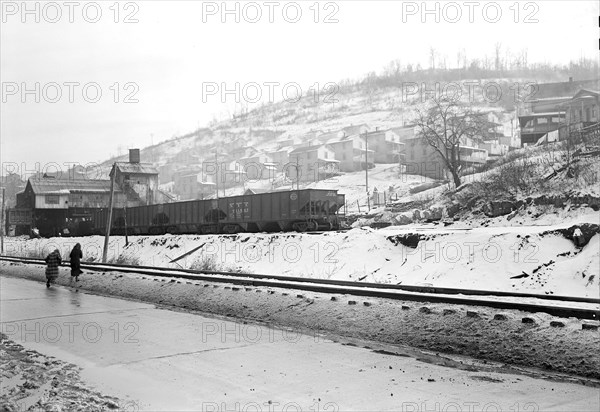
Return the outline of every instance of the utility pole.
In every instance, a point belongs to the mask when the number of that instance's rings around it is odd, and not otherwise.
[[[113,175],[111,181],[110,191],[109,206],[108,216],[106,226],[106,230],[104,242],[103,257],[103,263],[106,263],[111,226],[112,220],[112,214],[114,198],[114,186],[117,172],[116,163],[113,163]]]
[[[125,233],[126,247],[128,244],[128,238],[127,223],[127,219],[126,215],[127,211],[126,204],[123,208],[124,214],[124,223]]]
[[[219,187],[218,182],[219,178],[218,169],[219,171],[218,162],[218,155],[216,151],[215,152],[215,176],[216,198],[218,201],[219,197]]]
[[[0,215],[0,225],[1,223],[0,232],[0,254],[4,254],[4,234],[5,226],[6,226],[4,221],[5,203],[5,189],[3,186],[2,191],[2,201]]]
[[[299,190],[300,175],[299,170],[299,156],[296,156],[296,173],[297,187],[298,192]]]
[[[368,196],[369,191],[368,182],[368,138],[367,131],[365,131],[365,174],[366,184],[366,188],[367,198]]]

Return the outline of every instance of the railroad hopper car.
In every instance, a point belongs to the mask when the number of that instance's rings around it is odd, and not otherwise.
[[[196,200],[154,205],[133,207],[124,209],[113,209],[111,234],[149,234],[156,235],[168,233],[217,233],[303,231],[339,229],[344,217],[344,209],[345,197],[334,190],[307,189],[235,196],[209,200]],[[94,233],[105,235],[108,209],[97,210],[94,216]]]

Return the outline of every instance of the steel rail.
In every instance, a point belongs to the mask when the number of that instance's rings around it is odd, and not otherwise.
[[[468,296],[497,296],[517,298],[530,298],[549,299],[571,303],[585,303],[600,304],[600,299],[504,292],[400,285],[383,285],[379,284],[304,278],[217,271],[197,271],[189,269],[181,269],[145,266],[121,265],[88,262],[80,264],[82,268],[95,271],[114,271],[128,273],[135,273],[161,277],[171,277],[192,280],[199,280],[249,286],[275,287],[325,293],[347,294],[357,296],[384,298],[399,300],[457,304],[472,306],[483,306],[501,309],[521,310],[529,313],[542,312],[558,317],[600,320],[600,308],[589,309],[552,305],[543,305],[531,303],[481,299]],[[41,259],[7,256],[0,256],[0,260],[31,264],[45,265],[45,261]],[[64,260],[62,266],[69,266]],[[464,296],[447,296],[460,294]]]

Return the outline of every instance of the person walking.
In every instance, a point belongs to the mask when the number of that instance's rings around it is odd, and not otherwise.
[[[45,272],[47,280],[46,285],[48,289],[52,283],[54,283],[59,273],[59,265],[63,262],[59,251],[60,250],[56,249],[48,255],[45,260],[47,264],[46,270]]]
[[[77,243],[73,248],[70,254],[71,280],[74,276],[76,282],[78,282],[79,275],[83,273],[80,268],[80,264],[82,257],[82,252],[80,243]]]

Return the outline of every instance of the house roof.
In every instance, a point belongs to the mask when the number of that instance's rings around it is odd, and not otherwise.
[[[35,195],[40,194],[75,193],[80,193],[84,192],[93,193],[99,193],[110,192],[111,180],[75,179],[31,178],[30,177],[29,182]],[[114,191],[119,191],[116,187]]]
[[[590,80],[574,81],[551,83],[546,83],[538,84],[534,94],[531,96],[532,100],[547,99],[547,98],[572,97],[578,90],[586,88],[598,89],[599,88],[600,79],[594,79]]]
[[[325,145],[314,145],[312,146],[306,146],[297,148],[290,152],[290,154],[294,154],[308,152],[317,151]]]
[[[589,97],[595,96],[596,97],[600,96],[600,91],[596,90],[588,89],[581,89],[573,96],[573,100],[576,99],[583,97],[587,94],[590,95]]]
[[[353,125],[342,128],[341,131],[342,131],[348,135],[357,134],[361,133],[360,132],[360,128],[364,126],[366,126],[368,130],[368,125],[364,123],[361,124],[357,125]]]
[[[149,163],[138,163],[120,162],[116,162],[111,171],[109,175],[112,176],[113,171],[115,166],[122,173],[139,174],[158,175],[159,173],[156,167]]]

